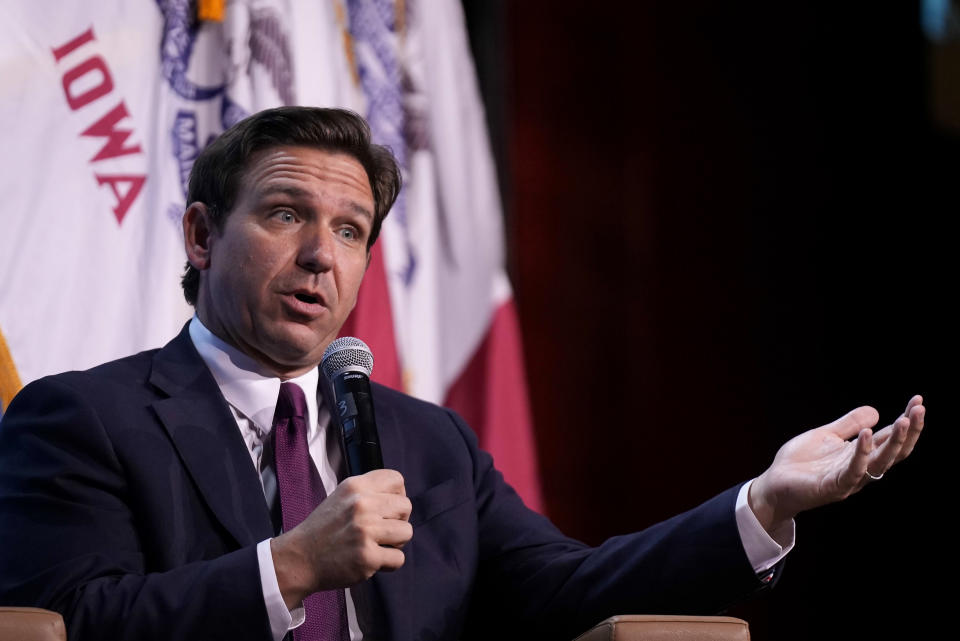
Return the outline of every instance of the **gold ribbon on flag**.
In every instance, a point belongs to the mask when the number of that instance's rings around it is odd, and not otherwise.
[[[2,331],[0,331],[0,411],[5,411],[10,402],[22,386],[20,379],[3,336]]]
[[[198,0],[197,5],[197,19],[204,21],[211,21],[222,22],[224,18],[226,0]]]

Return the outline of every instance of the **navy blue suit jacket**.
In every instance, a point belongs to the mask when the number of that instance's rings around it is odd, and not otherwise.
[[[31,382],[12,402],[0,425],[0,604],[43,606],[63,613],[71,639],[196,639],[267,640],[270,636],[254,546],[274,533],[258,476],[223,397],[185,330],[167,346],[81,372],[71,372]],[[526,508],[478,445],[472,432],[455,413],[375,385],[375,406],[385,465],[402,472],[412,504],[413,539],[405,548],[405,566],[396,572],[382,572],[353,590],[359,617],[369,639],[468,639],[508,625],[539,638],[571,638],[610,614],[633,612],[714,613],[762,587],[743,553],[734,518],[735,487],[688,512],[639,533],[613,538],[595,549],[563,536],[548,520]]]

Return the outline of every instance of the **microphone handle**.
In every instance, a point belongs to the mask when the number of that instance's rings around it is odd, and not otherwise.
[[[374,413],[372,396],[368,377],[361,372],[349,371],[335,377],[333,383],[342,449],[347,466],[348,475],[359,475],[375,469],[383,469],[383,462]]]

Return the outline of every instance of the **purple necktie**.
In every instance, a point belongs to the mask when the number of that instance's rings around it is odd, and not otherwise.
[[[283,531],[289,531],[302,522],[327,495],[309,453],[306,422],[307,408],[304,392],[296,383],[282,383],[273,421],[272,437],[274,446],[278,491],[281,507]],[[304,600],[305,622],[293,630],[293,641],[349,641],[344,591],[340,589],[317,592],[310,595]]]

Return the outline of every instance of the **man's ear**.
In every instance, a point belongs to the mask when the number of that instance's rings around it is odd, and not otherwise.
[[[190,204],[183,215],[182,222],[186,255],[189,263],[196,269],[202,271],[209,268],[211,259],[211,243],[213,232],[213,222],[211,218],[209,209],[203,202],[195,202]]]

